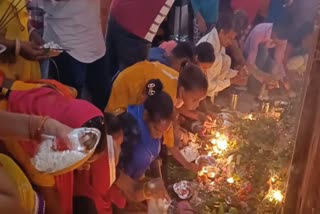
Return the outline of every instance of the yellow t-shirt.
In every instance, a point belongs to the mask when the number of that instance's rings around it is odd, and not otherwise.
[[[20,202],[22,206],[28,214],[31,214],[35,212],[36,207],[35,197],[35,193],[30,182],[23,172],[19,167],[12,159],[5,155],[0,153],[0,166],[9,177],[14,183],[17,187],[20,199]]]
[[[10,19],[17,11],[21,9],[17,16],[10,21],[2,30],[1,28],[0,35],[5,36],[5,39],[11,40],[15,40],[17,39],[24,42],[29,41],[28,22],[28,12],[26,8],[23,8],[27,2],[24,0],[18,3],[18,0],[14,0],[12,5],[18,5],[14,9],[8,11],[12,11],[9,16]],[[15,63],[6,63],[0,62],[0,69],[4,72],[6,77],[11,79],[28,80],[37,80],[41,78],[39,62],[35,61],[31,61],[27,60],[20,56],[17,56]],[[0,1],[0,17],[2,17],[7,10],[10,5],[12,1],[8,0]]]
[[[127,106],[140,104],[144,101],[146,84],[152,79],[160,79],[163,85],[165,92],[169,94],[175,104],[177,94],[178,80],[179,73],[173,69],[162,64],[158,62],[154,62],[144,61],[145,62],[140,62],[128,68],[121,72],[114,82],[108,104],[105,110],[107,112],[115,112],[121,109],[127,109]],[[171,127],[164,136],[164,144],[169,147],[172,147],[174,144],[174,140],[173,127]]]

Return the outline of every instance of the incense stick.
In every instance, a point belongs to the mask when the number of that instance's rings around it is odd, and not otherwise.
[[[24,8],[25,10],[26,5],[26,3],[22,8],[17,11],[10,19],[1,26],[0,27],[0,31],[5,27],[6,27],[7,24],[17,16],[15,15],[18,15]]]
[[[3,20],[6,16],[10,8],[12,11],[12,7],[14,0],[12,0],[8,7],[3,15],[0,20],[0,25],[1,27],[1,23],[3,22]]]

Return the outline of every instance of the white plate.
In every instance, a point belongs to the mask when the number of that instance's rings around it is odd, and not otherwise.
[[[4,52],[7,48],[7,47],[1,44],[0,45],[0,53]]]
[[[92,155],[96,148],[100,139],[101,135],[100,130],[93,128],[79,128],[73,130],[68,136],[70,143],[70,149],[63,149],[63,151],[57,151],[57,140],[55,136],[42,135],[42,140],[37,153],[31,160],[32,163],[39,172],[41,172],[58,175],[68,168],[72,168],[85,159],[90,155]]]
[[[173,187],[174,191],[179,197],[179,198],[184,200],[190,198],[192,196],[193,192],[193,191],[192,187],[191,182],[185,181],[181,181],[179,182],[174,184]]]

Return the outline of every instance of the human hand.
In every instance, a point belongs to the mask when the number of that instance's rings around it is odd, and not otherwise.
[[[45,51],[45,50],[41,48],[41,46],[33,44],[34,43],[28,42],[21,42],[21,44],[20,55],[25,58],[25,59],[38,61],[47,59],[48,57],[48,56]]]
[[[161,198],[165,198],[170,199],[170,198],[168,194],[163,181],[162,178],[156,178],[149,181],[150,182],[145,183],[144,188],[144,190],[143,190],[147,198],[156,198],[154,199]]]
[[[288,91],[290,91],[291,87],[290,88],[290,84],[287,80],[283,80],[282,82],[284,86],[284,88]]]
[[[207,31],[207,27],[206,23],[204,19],[200,13],[198,13],[197,16],[196,21],[197,19],[197,24],[200,31],[200,32],[205,33]]]
[[[247,82],[247,77],[244,77],[240,75],[238,75],[230,79],[230,81],[232,85],[241,86],[246,86]]]
[[[198,173],[201,169],[202,167],[194,163],[189,163],[185,168],[188,170],[193,171],[191,172]]]
[[[249,76],[249,72],[246,66],[242,66],[239,70],[239,71],[238,75],[244,77],[248,77]]]
[[[47,135],[55,136],[57,139],[62,141],[63,143],[63,145],[57,145],[60,146],[69,148],[70,144],[70,141],[68,135],[73,129],[65,125],[54,119],[49,118],[44,124],[43,129],[43,133]],[[57,149],[59,149],[58,147]]]
[[[39,46],[43,46],[45,43],[45,42],[42,38],[38,33],[36,30],[33,30],[30,35],[30,38],[29,38],[32,43]]]

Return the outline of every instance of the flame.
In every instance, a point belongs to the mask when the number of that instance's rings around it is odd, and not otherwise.
[[[220,138],[220,136],[221,136],[219,132],[216,132],[215,136],[216,138]]]
[[[209,172],[208,175],[209,178],[214,178],[216,176],[215,172]]]
[[[204,174],[204,173],[201,169],[198,173],[198,176],[203,176]]]
[[[227,149],[228,147],[228,143],[226,139],[218,139],[217,144],[218,149],[222,150],[223,151]]]
[[[231,184],[233,184],[235,182],[233,177],[231,177],[227,179],[227,182]]]
[[[275,201],[280,203],[281,202],[282,202],[284,197],[280,190],[272,190],[269,194],[269,200],[271,201]]]
[[[218,149],[223,151],[227,149],[228,145],[228,137],[224,135],[219,133],[220,132],[216,132],[216,138],[213,138],[211,141],[211,142],[213,145],[217,145],[217,147]]]
[[[250,114],[245,116],[244,119],[249,120],[255,120],[255,119],[252,113]]]

